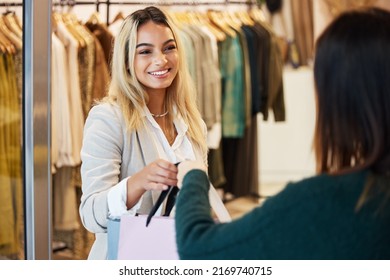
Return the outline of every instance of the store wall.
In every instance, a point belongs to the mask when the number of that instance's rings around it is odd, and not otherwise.
[[[313,75],[312,67],[301,67],[297,69],[293,69],[286,67],[284,71],[284,92],[286,111],[286,121],[278,123],[270,119],[267,121],[263,121],[261,115],[259,125],[259,167],[260,195],[267,196],[274,194],[282,189],[288,181],[295,181],[314,174],[315,168],[314,155],[312,149],[312,144],[315,122],[315,101]]]

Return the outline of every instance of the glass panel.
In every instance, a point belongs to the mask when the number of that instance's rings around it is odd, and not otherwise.
[[[22,104],[21,100],[22,92],[22,29],[21,24],[22,6],[1,4],[0,9],[0,118],[0,259],[24,259],[24,234],[22,164]]]

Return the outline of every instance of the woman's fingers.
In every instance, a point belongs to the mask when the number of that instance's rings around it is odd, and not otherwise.
[[[145,176],[145,183],[144,188],[147,189],[155,189],[153,190],[165,189],[169,186],[177,186],[177,167],[173,164],[165,160],[159,159],[147,166],[141,171]]]

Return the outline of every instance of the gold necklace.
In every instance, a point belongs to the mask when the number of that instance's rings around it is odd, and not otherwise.
[[[159,118],[166,116],[168,113],[168,111],[164,112],[166,113],[160,114],[155,114],[151,113],[152,117]]]

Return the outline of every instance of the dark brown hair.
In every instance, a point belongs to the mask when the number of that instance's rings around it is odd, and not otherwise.
[[[385,204],[390,198],[390,12],[377,8],[366,8],[343,13],[328,26],[316,42],[316,51],[314,67],[314,71],[317,99],[317,117],[314,141],[317,169],[318,173],[339,174],[344,174],[362,170],[369,170],[369,175],[365,184],[365,188],[356,206],[357,210],[372,197],[377,196],[380,192]]]
[[[314,143],[318,172],[339,173],[351,172],[358,170],[369,169],[378,174],[388,174],[390,169],[390,13],[378,8],[367,8],[363,10],[355,10],[342,14],[331,23],[317,40],[314,73],[317,97],[317,118]]]

